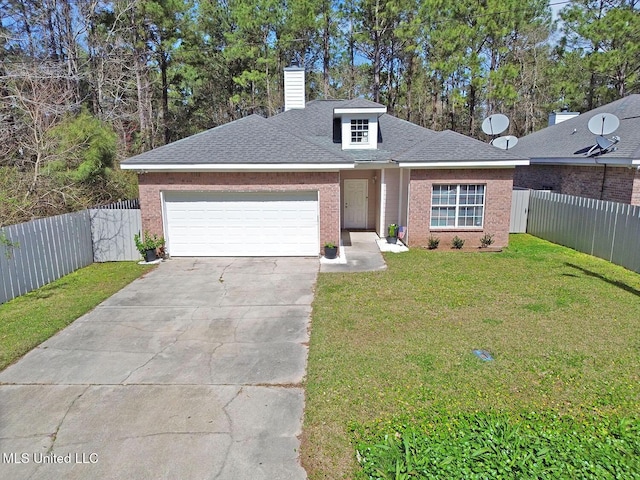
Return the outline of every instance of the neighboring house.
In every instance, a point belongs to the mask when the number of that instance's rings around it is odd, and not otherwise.
[[[305,103],[303,68],[285,68],[285,111],[270,118],[252,115],[122,161],[122,168],[138,171],[143,229],[166,236],[168,254],[175,256],[298,256],[319,255],[325,242],[338,242],[342,229],[374,230],[385,237],[388,224],[394,223],[407,227],[405,241],[412,246],[426,246],[430,235],[440,237],[443,246],[457,235],[466,240],[466,246],[477,246],[485,233],[495,235],[496,246],[507,246],[514,166],[529,164],[527,159],[450,131],[437,133],[387,114],[385,106],[365,100],[319,100]]]
[[[521,138],[519,142],[510,152],[528,157],[532,160],[530,166],[517,166],[513,184],[518,187],[548,190],[560,193],[619,202],[636,205],[640,205],[640,109],[640,94],[634,94]],[[595,149],[592,156],[587,155],[589,149],[596,144],[596,136],[589,131],[588,123],[591,118],[602,113],[611,113],[619,118],[620,124],[616,131],[605,137],[610,139],[617,135],[620,139],[613,151],[601,154]]]

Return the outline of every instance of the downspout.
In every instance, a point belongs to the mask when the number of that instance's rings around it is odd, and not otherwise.
[[[604,164],[603,176],[602,180],[600,196],[600,200],[603,200],[604,187],[605,183],[607,167],[607,164]]]

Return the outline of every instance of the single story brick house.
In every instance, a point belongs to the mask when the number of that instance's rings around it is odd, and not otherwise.
[[[516,166],[513,186],[541,190],[549,190],[560,193],[636,205],[640,205],[640,94],[634,94],[548,127],[522,138],[510,152],[530,158],[530,166]],[[606,113],[614,114],[621,121],[616,131],[606,137],[618,136],[620,140],[615,146],[615,150],[600,154],[598,149],[594,150],[595,155],[587,156],[588,150],[597,143],[596,136],[588,129],[588,123],[591,118]]]
[[[479,245],[483,234],[493,234],[497,246],[507,246],[514,167],[528,164],[528,159],[450,131],[435,132],[387,114],[385,106],[362,99],[305,101],[304,68],[290,67],[285,70],[285,107],[283,112],[269,118],[252,115],[152,150],[124,161],[120,167],[138,172],[143,229],[165,236],[167,252],[173,256],[318,256],[326,242],[339,242],[342,230],[372,230],[385,237],[388,225],[394,223],[406,227],[405,242],[412,246],[425,246],[431,235],[439,237],[443,246],[457,235],[466,240],[466,246]]]

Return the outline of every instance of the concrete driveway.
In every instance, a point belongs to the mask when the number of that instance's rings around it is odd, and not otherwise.
[[[0,374],[0,479],[302,479],[307,477],[299,462],[299,440],[304,404],[303,380],[306,368],[309,320],[314,287],[319,266],[317,258],[273,258],[219,259],[172,259],[119,292]]]

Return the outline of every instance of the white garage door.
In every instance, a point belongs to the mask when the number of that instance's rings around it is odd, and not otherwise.
[[[164,192],[167,247],[171,256],[315,256],[319,254],[318,192],[274,193],[224,193],[202,192]]]

